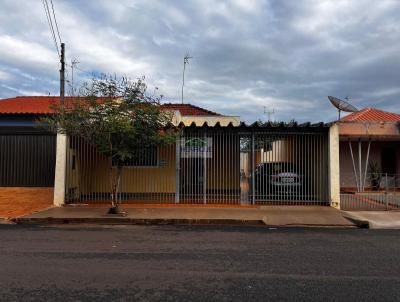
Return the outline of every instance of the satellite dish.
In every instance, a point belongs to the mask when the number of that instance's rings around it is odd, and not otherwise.
[[[340,113],[341,111],[348,112],[357,112],[358,110],[358,109],[346,101],[344,101],[338,98],[332,96],[328,96],[328,98],[332,105],[336,107],[338,109],[339,117],[339,121],[340,119]]]

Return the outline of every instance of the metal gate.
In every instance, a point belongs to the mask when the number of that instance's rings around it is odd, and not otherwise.
[[[290,204],[294,205],[305,204],[329,204],[328,171],[328,147],[327,132],[321,131],[299,131],[267,129],[260,129],[256,131],[247,131],[243,129],[223,129],[197,128],[186,131],[180,142],[180,149],[179,198],[179,203],[228,204]]]
[[[49,187],[54,186],[55,160],[56,150],[56,140],[54,135],[48,134],[41,134],[36,133],[32,134],[0,134],[0,187]]]
[[[177,139],[176,144],[146,150],[145,155],[141,160],[127,164],[123,169],[119,199],[125,203],[155,203],[264,205],[272,204],[295,205],[307,204],[329,205],[328,126],[274,126],[270,125],[266,127],[243,126],[239,127],[199,127],[193,126],[184,128],[182,135]],[[82,203],[105,202],[110,201],[109,176],[115,170],[105,157],[97,153],[95,149],[79,139],[70,138],[67,150],[66,199],[68,203]]]

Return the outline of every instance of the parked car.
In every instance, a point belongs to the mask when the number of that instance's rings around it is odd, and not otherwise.
[[[302,178],[295,164],[290,162],[263,162],[256,167],[255,174],[255,192],[257,196],[263,197],[263,195],[285,195],[297,193],[298,195],[302,190]]]

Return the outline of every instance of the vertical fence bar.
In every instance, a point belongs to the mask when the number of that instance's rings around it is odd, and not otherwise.
[[[385,173],[385,204],[386,210],[389,210],[388,195],[388,180],[387,173]]]
[[[175,175],[176,179],[175,190],[175,203],[178,204],[180,203],[180,192],[181,188],[180,188],[181,168],[181,164],[180,166],[181,160],[181,138],[179,135],[176,139],[175,156],[175,164],[176,168]]]

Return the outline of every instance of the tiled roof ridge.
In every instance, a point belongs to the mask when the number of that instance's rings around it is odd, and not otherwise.
[[[342,118],[341,119],[342,122],[347,122],[368,121],[400,121],[400,114],[394,112],[390,112],[379,109],[372,107],[366,107],[359,111],[350,114]]]

